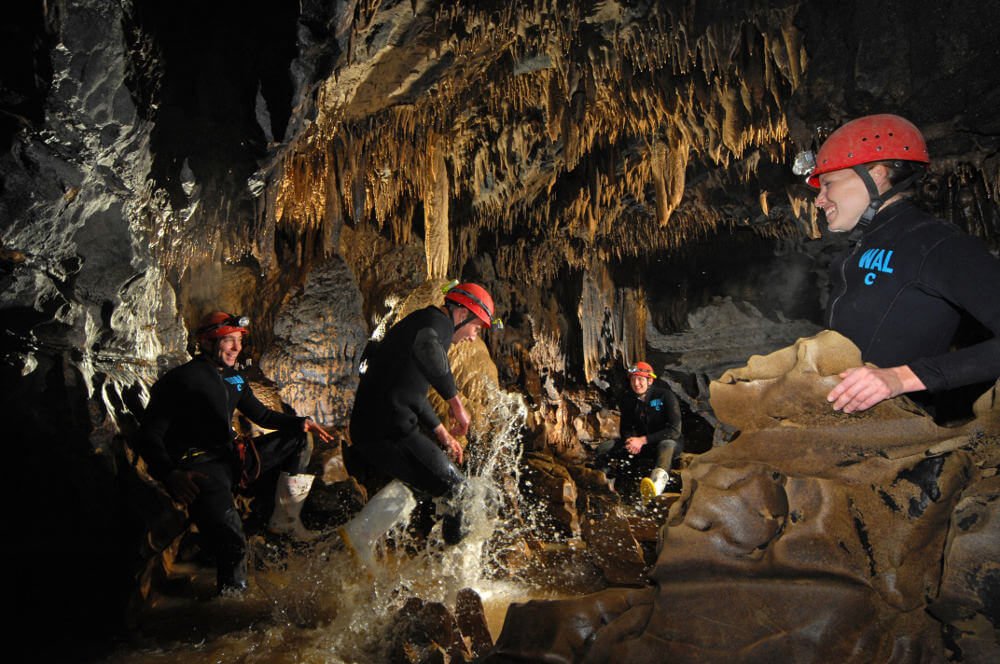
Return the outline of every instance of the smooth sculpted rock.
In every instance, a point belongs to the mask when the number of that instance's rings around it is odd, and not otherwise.
[[[998,552],[996,546],[998,409],[995,389],[978,401],[975,420],[960,428],[941,428],[906,398],[892,399],[856,416],[834,412],[824,398],[840,370],[860,364],[860,352],[842,336],[826,331],[769,355],[752,358],[745,368],[729,371],[711,385],[712,405],[721,420],[742,430],[733,442],[696,457],[682,473],[684,490],[659,534],[657,563],[650,575],[655,587],[633,591],[615,589],[573,600],[512,606],[502,634],[485,662],[539,661],[640,663],[667,662],[891,662],[996,661]]]

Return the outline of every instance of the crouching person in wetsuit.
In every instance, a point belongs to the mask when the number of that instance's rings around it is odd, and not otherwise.
[[[649,476],[642,479],[639,485],[640,494],[645,503],[661,493],[668,484],[675,484],[677,480],[671,470],[673,462],[683,449],[681,433],[681,419],[679,406],[675,397],[666,387],[654,384],[655,376],[651,366],[645,362],[638,362],[629,369],[630,390],[623,397],[619,405],[621,414],[619,439],[607,441],[596,448],[598,466],[605,467],[618,477],[635,478],[637,462],[641,459],[655,458],[655,464]]]
[[[201,353],[192,360],[167,372],[153,385],[139,433],[138,448],[154,478],[162,482],[174,499],[188,506],[191,517],[205,540],[205,546],[216,558],[218,591],[241,591],[247,586],[247,542],[233,496],[234,487],[247,487],[254,479],[275,468],[280,470],[269,530],[302,539],[310,537],[298,517],[314,477],[304,474],[312,451],[310,433],[327,443],[333,438],[310,419],[270,410],[257,399],[245,378],[235,369],[248,321],[220,311],[205,316],[196,332]],[[277,431],[251,439],[238,437],[231,425],[235,409],[261,427]]]
[[[444,304],[425,308],[410,314],[392,326],[369,358],[357,390],[350,421],[351,461],[361,463],[376,475],[395,479],[368,502],[362,512],[340,530],[346,544],[367,565],[373,564],[371,543],[408,514],[414,504],[409,488],[425,496],[446,497],[453,505],[467,482],[457,465],[463,462],[463,449],[454,437],[467,434],[470,419],[458,393],[447,355],[451,343],[475,340],[483,327],[500,327],[501,323],[494,315],[493,301],[485,289],[475,283],[461,283],[446,291]],[[442,518],[442,535],[447,544],[457,544],[466,535],[461,512],[454,512]],[[427,397],[430,386],[447,402],[453,426],[450,431],[439,419]],[[436,442],[422,432],[421,425],[435,436]]]

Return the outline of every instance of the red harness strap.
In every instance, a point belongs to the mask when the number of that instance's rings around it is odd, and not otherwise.
[[[244,435],[239,435],[235,441],[235,448],[240,467],[240,473],[241,475],[239,485],[245,489],[254,481],[259,477],[261,466],[259,454],[255,446],[251,437]],[[255,461],[253,475],[252,478],[247,471],[247,465],[248,449],[252,454]]]

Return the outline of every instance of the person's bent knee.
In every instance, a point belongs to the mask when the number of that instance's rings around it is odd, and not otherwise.
[[[312,454],[314,448],[313,437],[310,432],[301,432],[296,438],[293,445],[292,450],[283,466],[284,471],[292,475],[305,473],[308,467]]]

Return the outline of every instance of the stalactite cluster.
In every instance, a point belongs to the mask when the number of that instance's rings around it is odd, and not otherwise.
[[[431,210],[443,184],[427,175],[446,171],[448,194],[466,214],[451,210],[452,229],[468,224],[503,237],[529,237],[536,248],[517,260],[518,270],[539,276],[552,271],[544,263],[554,260],[579,267],[679,246],[693,236],[711,234],[718,226],[769,219],[767,205],[754,221],[739,209],[704,200],[698,194],[706,172],[760,161],[780,162],[790,148],[784,108],[806,64],[793,3],[758,3],[749,8],[734,6],[727,22],[713,22],[713,12],[691,4],[622,6],[611,2],[589,15],[577,6],[541,1],[508,8],[413,2],[408,17],[401,7],[357,6],[342,64],[320,88],[317,119],[285,160],[274,207],[278,223],[301,227],[329,225],[328,217],[353,223],[371,220],[398,242],[406,242],[421,214]],[[425,29],[410,72],[401,73],[380,65],[378,50],[390,48],[394,30],[402,35],[418,24]],[[452,252],[451,264],[462,265],[478,248],[459,244]],[[390,94],[378,98],[366,92],[382,75],[391,80],[378,82]],[[752,167],[743,186],[757,186]],[[812,211],[794,207],[795,214],[809,220]],[[760,226],[772,235],[774,223]]]

